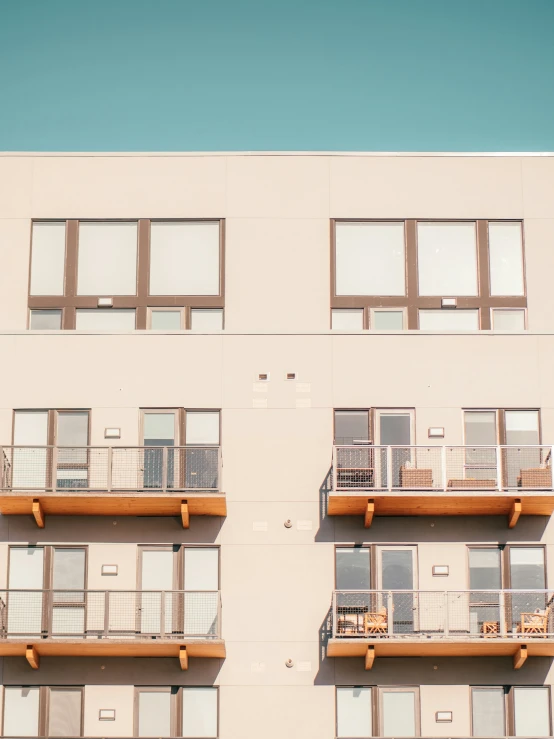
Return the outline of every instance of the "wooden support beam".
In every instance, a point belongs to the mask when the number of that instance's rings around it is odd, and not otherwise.
[[[29,644],[26,649],[26,658],[28,662],[33,669],[39,669],[40,662],[40,658],[35,646]]]
[[[32,505],[32,513],[39,528],[44,528],[45,524],[44,515],[41,504],[39,499],[34,499]]]
[[[369,528],[371,525],[373,520],[375,508],[374,500],[369,499],[367,503],[367,507],[365,512],[365,516],[364,523],[365,528]]]
[[[520,669],[527,659],[528,654],[527,653],[527,645],[521,645],[518,649],[514,655],[513,660],[513,666],[514,670]]]
[[[371,670],[373,666],[375,658],[375,646],[368,646],[365,658],[365,670]]]
[[[186,648],[186,646],[181,646],[179,650],[179,659],[181,670],[187,670],[188,668],[188,656]]]
[[[508,518],[508,524],[509,528],[514,528],[516,525],[522,512],[522,504],[521,499],[515,499],[512,504],[511,511]]]
[[[181,514],[182,524],[183,528],[188,529],[190,526],[190,519],[188,503],[185,499],[181,503]]]

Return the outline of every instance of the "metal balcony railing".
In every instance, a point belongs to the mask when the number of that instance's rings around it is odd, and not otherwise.
[[[158,591],[34,590],[10,590],[0,591],[0,641],[14,639],[70,638],[74,640],[87,639],[123,639],[131,641],[145,639],[181,639],[185,638],[220,639],[221,604],[219,591]]]
[[[464,640],[506,638],[517,640],[524,638],[554,638],[554,591],[532,590],[411,591],[407,590],[343,590],[333,592],[333,638],[408,638]]]
[[[368,491],[426,490],[447,493],[458,491],[484,491],[535,490],[552,491],[552,462],[554,446],[378,446],[362,444],[333,447],[333,492],[342,492],[355,490]]]
[[[5,446],[0,448],[0,491],[50,491],[54,492],[83,491],[111,492],[132,491],[173,492],[194,491],[219,492],[221,476],[221,450],[219,446],[149,447],[107,447]]]

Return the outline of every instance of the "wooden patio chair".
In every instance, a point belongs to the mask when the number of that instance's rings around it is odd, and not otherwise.
[[[377,611],[366,613],[364,619],[364,633],[370,635],[382,634],[386,635],[388,632],[388,616],[386,607],[382,607]]]
[[[517,627],[517,631],[522,634],[529,635],[533,634],[537,635],[541,635],[545,638],[548,631],[548,624],[551,607],[550,606],[543,610],[538,610],[532,613],[521,613],[521,620]]]

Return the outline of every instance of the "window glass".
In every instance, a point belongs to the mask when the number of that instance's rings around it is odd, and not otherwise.
[[[185,547],[184,589],[190,591],[216,591],[219,587],[219,554],[217,548],[203,547]]]
[[[44,574],[44,549],[40,547],[34,547],[10,547],[9,566],[9,588],[17,590],[31,590],[43,588]]]
[[[506,437],[506,444],[511,445],[539,445],[539,415],[538,411],[532,410],[507,410],[505,413]]]
[[[400,310],[380,311],[373,311],[371,317],[371,328],[374,330],[402,330],[404,327],[404,312]]]
[[[496,296],[506,295],[513,296],[524,296],[522,237],[522,228],[521,223],[498,222],[490,222],[488,227],[489,237],[490,281],[491,295]]]
[[[416,696],[414,691],[382,691],[382,705],[383,713],[382,720],[383,736],[392,737],[416,737]]]
[[[505,737],[505,696],[503,688],[472,688],[472,737]]]
[[[464,309],[460,310],[444,309],[432,309],[430,310],[419,310],[419,328],[422,330],[440,330],[444,331],[479,330],[479,313],[477,309]]]
[[[85,550],[76,548],[56,548],[54,551],[52,577],[52,588],[55,590],[83,590],[85,586]]]
[[[477,259],[475,223],[425,223],[417,223],[419,296],[474,296],[478,295],[477,284]]]
[[[333,309],[331,315],[331,328],[335,330],[349,330],[356,331],[363,330],[363,309]]]
[[[335,445],[350,445],[369,440],[369,415],[368,411],[335,411],[334,418]]]
[[[405,295],[405,264],[404,223],[336,223],[336,295]]]
[[[30,317],[30,330],[60,330],[61,328],[62,310],[31,310]]]
[[[337,687],[336,699],[337,703],[337,737],[351,739],[365,739],[369,737],[373,737],[372,724],[372,689],[368,687]]]
[[[171,733],[171,695],[169,691],[140,691],[138,702],[138,737],[169,737]]]
[[[37,737],[39,734],[39,688],[21,687],[5,687],[3,735],[7,737],[11,736],[18,737]]]
[[[496,330],[515,331],[525,330],[525,309],[492,309],[492,328]]]
[[[183,707],[183,727],[182,736],[196,739],[217,737],[218,726],[217,713],[218,697],[216,688],[204,687],[187,688],[183,689],[182,695]]]
[[[79,447],[88,445],[89,414],[85,411],[73,412],[66,412],[60,411],[57,415],[57,436],[56,441],[58,446],[74,446]]]
[[[81,733],[81,712],[82,694],[81,690],[55,689],[50,689],[50,695],[48,719],[48,737],[78,737]]]
[[[497,548],[469,548],[469,585],[471,590],[494,590],[501,589],[502,585],[501,568],[501,551]]]
[[[536,738],[550,736],[550,693],[548,687],[540,687],[528,688],[518,687],[513,689],[514,693],[514,708],[515,736]]]
[[[336,549],[336,590],[370,590],[370,549],[366,547],[345,548],[341,547]]]
[[[175,446],[175,428],[176,416],[175,412],[158,413],[154,412],[149,412],[143,414],[143,434],[145,446]]]
[[[195,412],[187,411],[186,416],[186,445],[219,445],[219,412]]]
[[[32,256],[30,290],[30,295],[63,295],[64,287],[65,237],[65,222],[53,222],[51,223],[33,223],[32,230]]]
[[[465,443],[468,446],[493,446],[497,444],[496,420],[496,411],[464,411],[464,421]]]
[[[223,329],[223,309],[191,309],[191,330],[219,330]]]
[[[81,222],[79,228],[77,295],[136,295],[137,246],[137,223]]]
[[[220,287],[219,222],[152,222],[151,227],[150,264],[150,295],[218,295]]]
[[[182,328],[182,310],[174,310],[168,309],[166,310],[155,310],[151,311],[151,330],[178,330]]]
[[[541,589],[545,589],[545,578],[544,549],[540,547],[510,547],[510,584],[512,589],[520,589],[524,590]]]
[[[76,309],[76,330],[135,330],[135,309],[101,309]]]

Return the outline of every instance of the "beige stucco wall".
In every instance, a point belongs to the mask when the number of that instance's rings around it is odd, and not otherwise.
[[[534,657],[516,674],[509,658],[379,660],[368,674],[361,659],[332,659],[325,657],[326,620],[334,584],[334,544],[418,544],[419,587],[438,590],[467,588],[467,543],[545,543],[550,584],[554,584],[554,535],[552,525],[541,518],[522,517],[515,530],[507,530],[505,518],[379,518],[368,531],[360,518],[328,518],[323,505],[331,459],[333,408],[415,407],[416,444],[461,444],[463,407],[541,407],[543,443],[554,443],[554,347],[551,320],[554,310],[554,157],[217,156],[0,156],[0,423],[0,443],[10,444],[13,408],[92,408],[91,444],[103,445],[106,426],[122,428],[116,445],[139,444],[140,407],[216,408],[222,411],[223,487],[228,499],[227,519],[193,519],[188,531],[175,519],[110,517],[48,518],[45,530],[38,530],[30,517],[0,518],[0,588],[6,586],[8,543],[89,543],[89,588],[135,588],[137,544],[197,543],[221,545],[221,583],[227,660],[193,660],[184,674],[174,660],[45,659],[36,673],[22,659],[6,658],[1,666],[3,684],[85,684],[85,735],[132,734],[132,685],[220,685],[220,739],[332,739],[335,734],[335,685],[421,685],[422,736],[469,735],[469,685],[552,684],[551,660]],[[367,335],[333,335],[329,330],[329,218],[524,218],[529,333],[522,335]],[[226,331],[219,335],[25,333],[31,218],[225,217],[226,221]],[[97,722],[98,709],[117,703],[117,725]],[[453,724],[435,724],[436,710],[453,710]],[[118,577],[101,577],[101,564],[119,564]],[[429,426],[444,426],[445,440],[428,440]],[[449,564],[448,578],[432,577],[432,564]],[[256,382],[259,372],[270,372],[270,381],[262,387]],[[286,372],[297,372],[297,381],[286,381]]]

